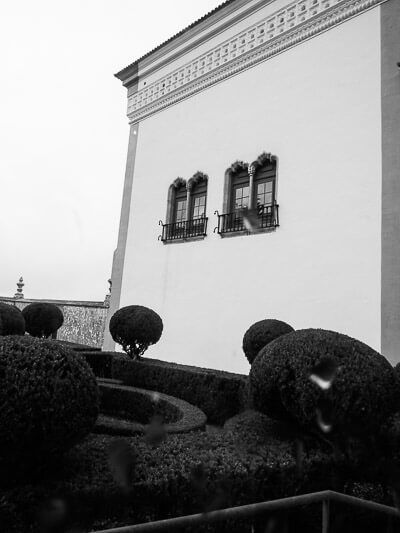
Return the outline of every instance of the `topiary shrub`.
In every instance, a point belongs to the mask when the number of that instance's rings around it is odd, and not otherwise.
[[[139,361],[133,361],[122,356],[111,353],[112,359],[112,378],[121,380],[124,384],[155,391],[178,397],[198,407],[207,415],[209,423],[216,424],[221,424],[247,406],[248,392],[248,376],[223,371],[191,366],[151,359]],[[91,361],[87,359],[91,365]]]
[[[25,331],[25,321],[23,316],[21,312],[17,307],[0,302],[0,336],[13,335],[24,335]]]
[[[22,313],[24,317],[26,326],[26,331],[32,336],[42,338],[47,338],[56,333],[57,330],[62,326],[64,319],[61,309],[54,304],[42,302],[39,302],[30,304],[23,309]]]
[[[88,434],[96,422],[99,406],[99,394],[96,379],[88,364],[82,358],[66,348],[50,341],[18,336],[0,337],[0,404],[1,408],[0,427],[0,469],[17,467],[26,468],[45,465],[48,459],[56,458]]]
[[[110,320],[109,329],[113,340],[122,346],[123,350],[133,359],[140,359],[140,357],[147,349],[151,345],[156,343],[160,339],[163,329],[163,324],[162,320],[158,314],[152,310],[146,307],[135,305],[122,308],[115,313]]]
[[[243,350],[247,359],[251,365],[259,352],[262,348],[277,338],[281,336],[294,331],[293,327],[282,321],[274,319],[266,319],[257,322],[250,327],[246,332],[243,338]]]
[[[393,368],[385,358],[373,349],[358,340],[336,332],[317,329],[307,329],[290,333],[277,339],[262,349],[254,361],[250,373],[251,388],[255,407],[266,414],[277,419],[291,419],[308,428],[318,428],[328,434],[359,435],[377,431],[385,419],[396,410],[399,403],[399,387]],[[311,379],[317,367],[328,358],[336,363],[337,369],[330,384],[322,381],[323,386]]]

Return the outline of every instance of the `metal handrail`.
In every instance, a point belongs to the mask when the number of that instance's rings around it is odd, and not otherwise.
[[[202,236],[206,237],[207,231],[207,227],[208,217],[199,217],[183,221],[165,224],[160,221],[159,224],[162,225],[162,233],[159,238],[162,242],[166,242],[185,239]]]
[[[363,509],[382,513],[388,516],[393,517],[400,518],[400,512],[396,508],[370,501],[328,490],[324,491],[296,496],[259,503],[230,508],[206,513],[190,515],[176,518],[98,531],[94,533],[159,533],[165,531],[174,531],[180,528],[190,526],[194,526],[206,523],[217,522],[236,519],[252,518],[270,512],[289,509],[301,506],[318,503],[322,503],[322,533],[328,533],[330,518],[330,502],[345,504]]]
[[[218,217],[218,225],[213,232],[217,231],[221,235],[232,233],[243,232],[251,233],[249,225],[254,229],[252,231],[262,230],[268,228],[275,228],[279,226],[279,204],[274,204],[272,205],[261,205],[254,209],[243,209],[223,214],[215,213]]]

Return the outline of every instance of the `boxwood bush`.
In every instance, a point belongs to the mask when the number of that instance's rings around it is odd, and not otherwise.
[[[209,369],[172,363],[151,359],[136,361],[129,360],[116,354],[112,354],[112,377],[121,380],[126,384],[138,387],[161,392],[178,397],[200,408],[207,416],[210,423],[220,424],[240,411],[247,405],[247,392],[248,377],[244,375]]]
[[[140,359],[140,356],[147,350],[150,345],[157,343],[161,336],[163,329],[163,323],[159,315],[154,311],[146,307],[137,305],[132,305],[119,309],[111,318],[109,328],[113,340],[122,346],[123,350],[133,359]]]
[[[23,309],[22,313],[24,317],[26,326],[26,330],[31,336],[42,338],[47,338],[56,333],[58,329],[62,326],[64,319],[63,314],[60,308],[54,304],[45,302],[37,302],[28,305]]]
[[[79,356],[83,357],[92,369],[94,373],[97,377],[104,378],[112,378],[112,364],[113,358],[116,354],[112,352],[90,351],[86,351],[78,350]]]
[[[329,417],[334,433],[353,435],[376,432],[388,416],[398,409],[400,389],[393,368],[385,358],[374,350],[360,341],[336,332],[317,329],[307,329],[298,331],[282,336],[263,348],[253,363],[250,374],[251,386],[255,408],[274,418],[281,419],[291,419],[308,428],[316,428],[318,411],[327,404],[330,408]],[[328,357],[337,363],[337,373],[330,388],[324,390],[310,379],[313,370],[323,359]]]
[[[200,409],[179,398],[130,386],[125,386],[105,380],[98,382],[101,396],[101,414],[96,425],[95,432],[118,435],[129,435],[146,432],[146,426],[157,418],[163,426],[163,430],[168,433],[182,433],[205,428],[206,416]]]
[[[379,484],[350,478],[337,485],[333,474],[338,465],[330,454],[311,446],[304,450],[302,475],[299,474],[292,442],[270,440],[266,446],[260,443],[252,450],[240,445],[232,433],[217,435],[198,432],[185,435],[170,436],[158,447],[149,446],[141,436],[124,439],[125,452],[122,464],[126,474],[122,476],[113,468],[112,453],[122,440],[107,436],[91,436],[68,454],[64,469],[56,473],[59,478],[42,479],[39,485],[30,484],[4,491],[0,500],[0,523],[8,533],[32,533],[38,530],[37,510],[46,499],[62,496],[69,509],[69,526],[90,531],[174,517],[208,510],[257,502],[325,489],[334,488],[389,504],[393,502],[386,488]],[[314,522],[315,514],[301,509],[294,531],[321,532],[320,509],[318,506],[316,528]],[[206,531],[251,533],[252,523],[218,524],[195,529],[196,533]],[[340,532],[365,533],[372,530],[367,528],[347,528],[347,522]],[[300,520],[309,520],[303,530],[300,526]]]
[[[243,350],[247,359],[248,359],[250,366],[261,349],[277,338],[294,330],[290,325],[282,321],[274,319],[266,319],[257,322],[250,327],[246,332],[243,339]]]
[[[20,310],[16,307],[12,305],[7,304],[0,302],[0,336],[15,335],[24,335],[25,331],[25,321],[23,316]]]
[[[0,469],[8,471],[12,468],[34,468],[43,466],[48,461],[59,456],[88,434],[94,426],[98,412],[98,389],[95,377],[87,363],[71,351],[52,342],[28,337],[9,336],[0,338],[0,403],[1,407],[0,428]]]

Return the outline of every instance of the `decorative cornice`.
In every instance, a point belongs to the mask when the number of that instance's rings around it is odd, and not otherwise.
[[[234,174],[241,171],[248,171],[249,165],[247,162],[245,162],[237,160],[233,163],[232,164],[227,171],[228,172],[232,174]]]
[[[128,115],[130,123],[137,122],[213,85],[239,73],[335,26],[387,0],[297,0],[245,30],[182,67],[157,81],[128,98]]]
[[[200,183],[204,181],[207,182],[208,180],[208,175],[200,171],[198,171],[188,180],[187,184],[187,188],[190,189]]]
[[[181,177],[177,177],[171,185],[174,189],[178,189],[182,187],[186,187],[186,180]]]
[[[276,162],[276,156],[274,156],[270,153],[264,152],[263,153],[259,155],[255,161],[250,165],[256,170],[261,167],[262,167],[266,164],[270,164],[274,162]]]

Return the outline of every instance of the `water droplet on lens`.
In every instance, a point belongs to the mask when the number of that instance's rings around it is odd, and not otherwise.
[[[258,213],[256,209],[243,209],[241,212],[243,219],[243,223],[247,231],[252,232],[256,231],[259,227],[260,220],[259,219]]]
[[[321,358],[317,365],[315,365],[311,372],[310,380],[315,383],[323,390],[327,390],[331,387],[336,375],[338,368],[336,361],[333,357],[328,355]]]
[[[113,441],[109,449],[109,463],[115,482],[119,485],[126,488],[130,486],[133,481],[136,462],[136,457],[134,452],[128,442],[122,439],[118,439]]]
[[[62,529],[66,527],[67,517],[67,508],[66,504],[64,500],[59,498],[53,498],[46,502],[42,507],[39,513],[39,521],[43,531],[50,532]]]
[[[319,427],[323,433],[329,433],[333,430],[332,415],[332,408],[330,400],[320,400],[316,409],[316,413],[317,423]]]
[[[153,402],[158,403],[160,399],[160,394],[157,392],[153,392],[152,394],[152,398]]]
[[[155,415],[150,421],[150,422],[145,428],[145,438],[146,442],[150,445],[157,446],[161,444],[165,440],[166,436],[166,432],[164,423],[162,415]]]

